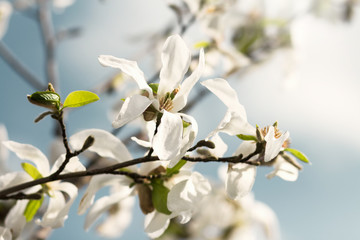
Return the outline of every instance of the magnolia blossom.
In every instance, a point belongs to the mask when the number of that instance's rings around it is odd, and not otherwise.
[[[240,104],[236,93],[224,79],[213,79],[211,80],[203,81],[201,84],[208,88],[212,92],[228,107],[228,109],[224,117],[217,127],[209,136],[211,136],[219,132],[224,132],[230,135],[236,135],[240,134],[256,136],[256,129],[248,123],[245,108]],[[226,189],[229,196],[235,199],[238,199],[250,192],[254,183],[256,174],[256,167],[245,163],[239,163],[237,164],[229,164],[227,177],[226,178]],[[266,144],[263,158],[265,163],[277,157],[280,151],[284,150],[284,143],[286,146],[289,136],[289,132],[281,133],[274,125],[263,129],[261,134],[263,134]],[[238,148],[234,155],[242,154],[245,157],[254,152],[256,148],[256,143],[249,141],[245,141]],[[257,154],[249,161],[260,159],[263,157]]]
[[[191,218],[196,209],[197,204],[201,202],[204,197],[211,191],[211,186],[207,179],[197,172],[191,172],[185,166],[185,169],[181,168],[180,173],[178,173],[165,183],[170,190],[168,194],[167,203],[167,207],[172,213],[168,215],[161,213],[156,210],[146,215],[145,220],[145,230],[150,238],[155,238],[161,236],[168,227],[172,218],[179,217],[180,223],[183,224],[187,223]]]
[[[7,1],[0,1],[0,41],[5,34],[8,26],[8,22],[12,12],[12,5]]]
[[[256,239],[279,240],[280,236],[277,217],[273,211],[268,206],[261,202],[255,200],[253,194],[249,194],[238,200],[229,199],[221,188],[213,188],[211,192],[200,202],[195,204],[197,210],[195,211],[192,220],[183,228],[178,228],[183,229],[187,239],[199,239],[212,240],[219,239],[230,240],[242,239],[251,240]],[[177,239],[180,237],[173,233],[174,232],[170,232],[164,236],[164,239]]]
[[[70,208],[77,195],[77,189],[75,185],[67,182],[56,181],[54,182],[50,182],[46,184],[48,193],[50,197],[48,207],[41,220],[37,218],[36,223],[46,227],[58,228],[63,226]],[[35,165],[41,176],[48,176],[53,173],[58,169],[65,159],[65,154],[61,155],[55,163],[51,170],[50,169],[49,162],[45,155],[40,150],[33,146],[28,144],[23,144],[12,141],[2,142],[6,147],[17,155],[21,159],[30,161]],[[67,165],[63,172],[64,173],[69,172],[82,171],[86,168],[82,165],[77,157],[73,157]],[[67,202],[63,192],[65,192],[68,198]]]
[[[203,50],[200,51],[199,64],[192,74],[182,82],[182,80],[189,67],[191,58],[191,54],[184,41],[177,35],[173,35],[168,38],[164,44],[161,57],[163,65],[160,72],[160,81],[157,90],[153,90],[146,82],[144,74],[138,67],[136,62],[107,55],[100,55],[99,60],[102,65],[119,69],[136,81],[140,89],[143,91],[142,94],[134,95],[125,99],[120,111],[113,123],[113,127],[118,128],[131,121],[143,114],[145,119],[151,120],[161,113],[161,122],[155,135],[152,140],[152,147],[161,160],[179,159],[181,154],[184,142],[192,144],[195,136],[191,136],[191,139],[184,140],[183,135],[184,129],[183,124],[184,118],[191,120],[190,125],[196,125],[194,119],[184,114],[177,113],[186,105],[188,95],[195,83],[199,80],[204,68],[204,54]]]

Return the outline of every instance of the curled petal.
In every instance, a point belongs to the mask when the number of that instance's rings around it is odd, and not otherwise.
[[[145,231],[148,235],[152,239],[160,237],[164,232],[167,228],[169,226],[170,220],[172,216],[163,214],[156,211],[153,211],[153,212],[146,215],[145,218]]]
[[[37,148],[29,144],[23,144],[12,141],[4,141],[3,143],[7,148],[15,153],[20,159],[32,161],[36,166],[39,171],[43,176],[47,176],[49,173],[49,164],[48,160],[44,154]]]
[[[190,125],[183,130],[182,139],[180,145],[180,149],[177,155],[172,158],[169,163],[168,167],[171,168],[175,166],[186,153],[187,151],[193,144],[198,132],[198,127],[197,123],[195,119],[189,115],[181,113],[177,114],[182,117],[183,120],[190,123]]]
[[[255,180],[256,172],[256,167],[248,164],[242,163],[238,163],[229,167],[225,186],[227,192],[230,198],[237,200],[248,194],[251,190],[253,186]]]
[[[239,103],[238,97],[236,91],[229,85],[227,81],[223,79],[218,78],[216,79],[211,79],[201,82],[201,84],[207,88],[221,100],[227,107],[233,111],[237,112],[240,115],[246,120],[247,118],[246,112],[244,107],[243,105]]]
[[[274,178],[272,177],[277,176],[281,178],[286,181],[296,181],[298,177],[299,170],[294,166],[285,160],[280,156],[279,155],[276,159],[274,166],[274,171],[265,176],[269,179]]]
[[[135,80],[140,89],[146,90],[150,95],[152,100],[153,97],[151,88],[148,85],[145,79],[144,74],[140,69],[135,61],[131,61],[124,59],[108,55],[100,55],[98,59],[100,63],[104,66],[115,68],[120,70],[131,77],[134,81]]]
[[[134,198],[127,198],[118,203],[117,209],[118,207],[119,209],[118,213],[112,214],[105,219],[104,222],[97,227],[97,231],[98,231],[100,235],[107,237],[113,237],[120,236],[126,229],[130,224],[132,219],[132,208],[134,204]]]
[[[12,240],[12,235],[10,229],[2,227],[0,227],[0,239],[3,240]]]
[[[93,176],[89,183],[88,187],[81,200],[79,206],[78,210],[78,214],[84,214],[87,209],[93,204],[96,192],[103,187],[106,186],[119,183],[124,185],[129,186],[130,182],[130,180],[123,176],[105,175],[95,175],[97,176]]]
[[[154,152],[158,155],[160,160],[170,160],[175,157],[178,153],[180,149],[180,144],[182,139],[183,127],[182,118],[181,120],[180,115],[171,113],[166,111],[164,111],[158,130],[156,134],[153,138],[153,146]]]
[[[26,217],[25,219],[24,212],[25,210],[29,200],[17,200],[15,206],[11,208],[5,219],[5,227],[11,230],[14,239],[16,239],[20,234],[25,226],[26,222]]]
[[[266,143],[264,159],[265,162],[267,162],[271,160],[277,156],[282,148],[282,146],[284,143],[289,137],[289,132],[286,132],[283,134],[278,138],[275,137],[275,130],[273,126],[270,126],[269,130],[267,134],[264,139],[265,139]]]
[[[93,136],[95,140],[92,146],[89,147],[88,150],[94,152],[103,157],[108,157],[116,160],[120,162],[126,161],[131,159],[131,156],[125,145],[116,137],[110,133],[104,130],[98,129],[88,129],[79,132],[75,134],[71,137],[69,141],[71,145],[74,149],[81,149],[85,141],[89,136]]]
[[[168,195],[168,202],[167,200],[168,209],[175,214],[180,214],[180,215],[184,214],[183,218],[190,220],[189,215],[193,208],[194,208],[195,204],[202,200],[203,197],[208,194],[211,190],[211,186],[207,179],[203,177],[200,173],[194,172],[189,178],[178,183],[173,187],[171,189]]]
[[[188,96],[191,90],[196,83],[200,78],[204,71],[205,67],[205,63],[204,50],[200,49],[199,63],[197,67],[189,77],[185,79],[180,88],[173,101],[173,112],[177,112],[181,110],[186,105]]]
[[[81,163],[78,157],[72,157],[68,163],[65,168],[62,172],[62,174],[67,173],[74,172],[85,171],[86,170],[85,166]],[[52,168],[51,173],[53,173],[57,171],[64,161],[65,159],[65,154],[62,154],[55,162]]]
[[[41,221],[38,219],[37,223],[44,227],[59,228],[64,226],[64,221],[67,219],[69,210],[75,199],[77,197],[78,191],[76,186],[70,183],[66,182],[61,182],[56,184],[53,190],[53,195],[50,199],[48,208],[43,217]],[[62,192],[65,192],[70,199],[66,202],[64,196]]]
[[[238,114],[238,112],[235,112],[229,109],[226,113],[224,117],[215,130],[211,132],[207,138],[209,138],[213,136],[217,133],[219,132],[223,132],[228,134],[232,136],[233,135],[241,134],[250,135],[254,135],[256,134],[255,129],[252,125],[251,126],[243,116]]]
[[[8,158],[8,151],[6,147],[2,144],[1,143],[2,141],[6,141],[8,140],[8,136],[6,128],[3,124],[0,124],[0,174],[2,174],[6,172],[6,161]]]
[[[118,236],[125,228],[129,224],[131,216],[131,209],[134,202],[134,198],[129,196],[131,192],[130,188],[126,186],[122,186],[124,187],[118,190],[122,191],[111,195],[112,196],[105,196],[97,200],[92,207],[86,217],[84,228],[86,230],[104,213],[108,211],[112,208],[114,208],[114,210],[110,212],[111,216],[116,215],[116,218],[121,218],[120,216],[125,217],[121,221],[117,221],[117,226],[122,228],[120,232],[118,228],[112,230],[112,232],[117,232]],[[104,232],[103,235],[108,234]],[[125,191],[128,194],[124,194]],[[126,220],[127,224],[124,224]],[[104,228],[108,228],[105,225]],[[109,235],[114,235],[113,233]]]
[[[176,88],[177,88],[183,78],[189,67],[191,59],[191,55],[190,51],[183,40],[179,35],[173,35],[168,38],[164,44],[161,57],[163,65],[160,72],[160,81],[158,91],[158,96],[164,96],[168,92],[172,92]]]
[[[133,95],[133,96],[126,98],[125,102],[122,105],[121,109],[119,113],[116,117],[112,124],[114,128],[118,128],[135,119],[141,115],[152,103],[153,101],[149,100],[149,98],[139,95]]]

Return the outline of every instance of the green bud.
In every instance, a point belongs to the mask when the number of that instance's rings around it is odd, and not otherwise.
[[[60,104],[60,98],[59,94],[49,91],[46,91],[42,92],[36,92],[31,95],[27,95],[28,100],[33,104],[43,107],[48,108],[54,110],[59,110]]]

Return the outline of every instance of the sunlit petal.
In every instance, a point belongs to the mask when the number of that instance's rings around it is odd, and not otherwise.
[[[124,103],[123,103],[119,113],[118,114],[112,124],[114,128],[118,128],[135,119],[141,115],[142,115],[145,110],[151,105],[153,101],[146,97],[141,95],[133,95],[133,96],[126,98]]]
[[[132,158],[130,154],[125,145],[121,142],[119,138],[116,137],[112,134],[107,131],[99,129],[88,129],[79,132],[75,134],[71,137],[69,141],[72,147],[77,150],[81,149],[85,141],[89,136],[93,136],[95,140],[92,146],[88,148],[88,150],[94,152],[103,157],[108,157],[114,159],[119,162],[130,160]]]
[[[191,90],[196,83],[200,78],[204,71],[205,67],[205,63],[204,50],[200,49],[199,63],[197,67],[189,77],[185,79],[180,88],[179,91],[173,100],[173,107],[172,111],[174,112],[178,112],[179,111],[186,105],[188,96]]]
[[[183,125],[180,115],[171,113],[164,111],[163,115],[161,119],[161,123],[158,128],[157,134],[153,137],[153,145],[154,153],[158,156],[160,160],[170,160],[177,155],[180,149],[180,144],[182,139]]]
[[[264,159],[265,162],[267,162],[271,160],[276,157],[279,153],[282,147],[284,142],[289,138],[289,132],[286,132],[283,134],[278,138],[275,137],[275,130],[273,126],[270,126],[269,130],[264,139],[265,139],[266,143]]]
[[[49,163],[47,157],[37,148],[29,144],[23,144],[12,141],[4,141],[3,143],[7,148],[15,153],[20,159],[32,161],[36,166],[39,171],[43,176],[47,176],[49,173]]]
[[[173,35],[168,38],[164,44],[161,57],[163,65],[160,72],[160,81],[158,91],[158,96],[164,96],[166,92],[170,92],[177,88],[182,80],[189,67],[191,59],[191,55],[190,51],[185,43],[179,35]]]
[[[135,61],[131,61],[124,59],[108,55],[100,55],[98,59],[100,63],[104,66],[115,68],[120,70],[131,77],[134,81],[135,80],[140,89],[146,90],[150,94],[151,98],[153,98],[152,91],[150,87],[148,85],[145,79],[144,74],[140,69]]]
[[[153,211],[153,212],[146,215],[145,218],[145,231],[148,235],[149,237],[153,239],[158,237],[162,235],[169,225],[170,221],[170,215],[166,215],[158,212],[157,211]]]
[[[24,215],[24,212],[29,200],[17,200],[15,206],[11,208],[5,219],[5,227],[11,230],[14,239],[16,239],[20,234],[25,226],[26,222],[26,219]]]

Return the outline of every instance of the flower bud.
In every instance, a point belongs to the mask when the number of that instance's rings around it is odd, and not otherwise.
[[[136,188],[137,188],[139,200],[140,208],[144,214],[147,214],[152,212],[153,210],[154,212],[154,206],[152,200],[152,192],[149,186],[144,184],[137,184]]]

